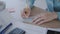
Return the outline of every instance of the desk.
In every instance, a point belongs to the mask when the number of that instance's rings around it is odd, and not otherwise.
[[[11,31],[12,30],[17,27],[18,28],[20,28],[26,31],[26,34],[46,34],[47,33],[47,29],[48,30],[60,31],[60,29],[59,25],[60,25],[59,21],[55,20],[54,19],[51,24],[51,22],[49,23],[47,23],[40,25],[39,26],[34,24],[34,25],[31,23],[25,23],[21,21],[17,20],[19,21],[15,21],[14,20],[13,25],[10,29],[10,31],[9,29],[7,33]],[[32,11],[31,15],[29,16],[31,16],[35,15],[34,11],[36,10],[43,10],[39,8],[39,9],[36,8],[38,7],[34,7],[34,9]],[[38,13],[39,13],[39,12],[35,12]],[[55,25],[53,26],[50,25]],[[43,11],[45,11],[44,9]],[[55,23],[53,23],[54,21]],[[42,12],[40,12],[40,13],[41,13]],[[56,22],[57,22],[58,23],[56,23]]]

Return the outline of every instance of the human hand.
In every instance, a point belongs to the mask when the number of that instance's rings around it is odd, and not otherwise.
[[[30,15],[31,9],[29,8],[24,8],[24,9],[21,15],[23,18],[28,18]]]
[[[38,25],[51,21],[55,19],[57,19],[57,15],[54,11],[53,13],[51,12],[45,12],[47,13],[42,13],[37,16],[33,19],[33,23]]]

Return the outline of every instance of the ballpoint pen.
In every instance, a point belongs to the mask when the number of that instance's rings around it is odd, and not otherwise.
[[[5,34],[5,33],[12,25],[12,23],[11,23],[3,29],[0,33],[1,34]]]

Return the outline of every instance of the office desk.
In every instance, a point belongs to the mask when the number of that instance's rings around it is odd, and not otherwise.
[[[13,23],[13,26],[6,32],[9,33],[12,30],[17,27],[18,28],[22,29],[26,31],[26,34],[46,34],[47,33],[47,30],[54,30],[54,31],[60,31],[60,24],[59,21],[56,20],[53,20],[52,22],[55,22],[55,23],[45,23],[45,24],[40,25],[39,26],[37,25],[37,26],[35,24],[33,25],[32,23],[25,23],[19,20],[17,20],[12,22]],[[37,9],[37,7],[34,8],[32,11],[32,12],[30,16],[34,16],[35,15],[35,13],[39,13],[39,12],[35,12],[36,10],[43,10],[39,8],[39,9]],[[43,12],[40,12],[40,13],[43,13]],[[44,11],[46,11],[44,10]],[[35,13],[34,12],[35,12]],[[37,14],[36,14],[37,15]],[[55,21],[56,21],[56,22]],[[56,23],[57,22],[57,23]],[[53,26],[52,25],[53,25]]]

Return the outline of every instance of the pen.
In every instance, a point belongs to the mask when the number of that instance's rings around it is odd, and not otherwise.
[[[8,27],[12,26],[12,23],[11,23],[3,29],[0,33],[1,34],[5,34],[5,32],[10,28]]]

